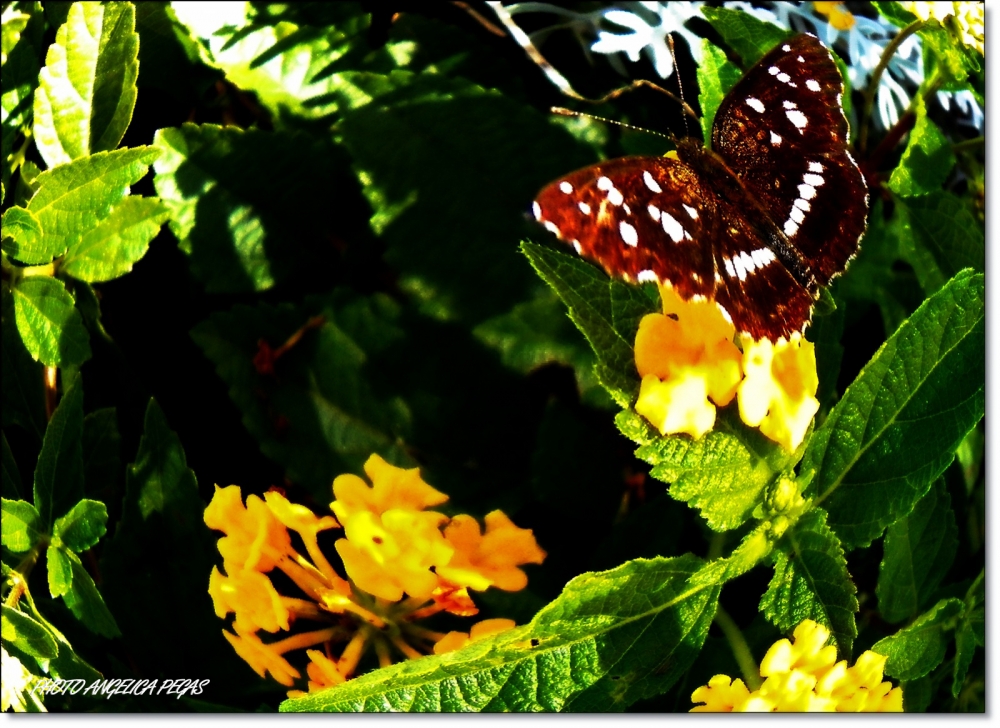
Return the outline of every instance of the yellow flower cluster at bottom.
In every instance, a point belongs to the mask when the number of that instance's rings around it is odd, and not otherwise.
[[[886,658],[869,650],[858,658],[854,666],[848,667],[846,660],[836,662],[836,646],[826,644],[830,636],[828,629],[811,620],[803,620],[793,632],[794,643],[784,639],[777,641],[768,651],[760,665],[760,675],[766,679],[759,689],[751,692],[742,680],[716,674],[706,685],[696,689],[691,697],[693,703],[699,703],[690,712],[901,712],[903,708],[902,689],[882,680]]]
[[[440,612],[469,617],[479,613],[468,592],[493,587],[516,592],[528,584],[521,565],[542,563],[546,555],[529,530],[520,528],[498,510],[485,516],[485,532],[471,515],[448,516],[426,508],[445,502],[449,498],[423,481],[417,469],[396,468],[373,454],[364,467],[373,485],[354,475],[341,475],[334,481],[331,508],[335,516],[318,516],[276,492],[248,496],[244,507],[239,486],[218,488],[203,517],[207,526],[225,533],[218,543],[225,573],[214,567],[208,587],[218,617],[234,613],[233,632],[222,631],[237,653],[261,676],[267,675],[291,688],[302,675],[284,656],[292,650],[306,649],[309,692],[338,684],[353,676],[366,652],[373,648],[380,666],[390,665],[396,652],[408,658],[458,649],[469,642],[514,627],[511,620],[489,619],[472,626],[470,632],[439,633],[416,623]],[[346,577],[336,571],[319,545],[319,533],[343,527],[345,537],[334,542]],[[281,595],[268,574],[275,570],[282,572],[306,598]],[[316,623],[316,629],[297,632],[277,641],[265,642],[258,633],[288,632],[305,621]],[[297,550],[289,531],[295,531],[308,557]],[[338,659],[333,657],[333,645],[346,642]]]

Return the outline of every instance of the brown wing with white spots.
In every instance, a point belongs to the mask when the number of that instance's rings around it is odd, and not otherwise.
[[[705,188],[692,168],[676,159],[651,157],[625,157],[590,166],[567,175],[544,188],[534,202],[535,216],[545,227],[575,248],[580,255],[601,265],[609,274],[640,282],[657,280],[670,283],[685,300],[698,295],[712,297],[715,288],[716,266],[712,242],[716,238],[719,219],[714,192]]]
[[[843,269],[855,254],[866,225],[868,196],[864,178],[847,149],[848,123],[842,110],[843,81],[830,52],[814,37],[803,33],[780,44],[745,74],[724,99],[715,118],[712,137],[713,150],[720,155],[808,262],[818,284],[825,285]]]

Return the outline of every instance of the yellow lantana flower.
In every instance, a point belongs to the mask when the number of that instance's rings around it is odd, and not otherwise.
[[[283,655],[304,649],[309,659],[306,668],[309,692],[334,686],[354,676],[364,655],[374,649],[379,665],[390,665],[397,653],[409,659],[453,648],[514,626],[510,620],[485,620],[467,632],[439,633],[417,622],[443,611],[459,617],[479,613],[467,590],[494,586],[511,591],[525,588],[527,580],[519,565],[541,562],[545,556],[530,530],[518,528],[499,510],[487,515],[485,533],[471,516],[459,515],[454,518],[426,509],[449,499],[422,480],[418,469],[397,468],[374,454],[364,465],[372,485],[353,475],[342,475],[334,480],[333,516],[319,516],[276,491],[248,496],[244,507],[239,487],[218,488],[203,517],[207,525],[226,534],[218,543],[226,573],[214,567],[208,583],[216,614],[222,619],[234,612],[233,632],[222,632],[238,653],[260,676],[269,675],[289,687],[302,675]],[[339,575],[319,545],[319,533],[343,525],[344,537],[334,543],[348,578]],[[305,596],[283,596],[265,573],[278,568]],[[301,618],[312,631],[297,631],[269,643],[263,642],[257,632],[291,632]],[[288,531],[295,531],[309,555],[300,554]],[[302,696],[302,690],[290,690],[289,697]],[[330,656],[338,649],[340,659]]]
[[[223,629],[223,635],[230,643],[241,658],[248,663],[260,677],[264,677],[266,673],[270,673],[275,680],[286,686],[291,686],[300,674],[278,651],[275,646],[265,644],[252,632],[244,632],[236,625],[236,635]]]
[[[792,642],[784,638],[771,646],[761,663],[760,675],[766,679],[759,689],[751,692],[740,679],[734,680],[725,675],[717,675],[692,693],[692,702],[698,703],[690,712],[902,712],[902,689],[882,680],[885,657],[870,651],[863,653],[851,668],[845,661],[836,662],[836,647],[826,644],[830,636],[829,630],[811,620],[804,620],[795,629]]]
[[[979,51],[979,53],[985,55],[985,2],[944,2],[940,1],[930,2],[901,2],[902,7],[915,15],[923,21],[936,20],[948,27],[947,18],[953,18],[954,26],[963,44]]]
[[[780,339],[775,345],[768,340],[754,341],[745,337],[743,341],[743,368],[745,376],[737,391],[741,419],[748,425],[760,428],[761,432],[790,451],[794,451],[803,440],[810,424],[820,405],[815,396],[818,386],[814,344],[794,333],[790,340]]]
[[[818,1],[813,3],[815,9],[817,13],[828,16],[830,25],[836,29],[842,31],[848,30],[854,26],[856,21],[852,13],[845,8],[843,2],[834,2]]]
[[[732,400],[742,375],[740,369],[741,353],[732,341],[735,329],[714,303],[707,300],[685,301],[670,287],[660,285],[663,314],[649,314],[641,320],[635,343],[636,366],[642,381],[635,411],[644,416],[663,434],[686,433],[697,439],[714,427],[716,406],[724,406]]]
[[[418,512],[399,509],[388,509],[380,515],[368,511],[358,512],[345,521],[345,537],[334,544],[350,579],[362,589],[376,596],[393,601],[400,600],[404,592],[413,597],[428,598],[438,585],[437,575],[430,570],[438,564],[447,563],[454,551],[441,533],[440,527],[448,521],[447,516],[432,511]]]
[[[453,518],[444,531],[444,536],[454,549],[454,554],[447,564],[439,566],[436,571],[441,577],[457,584],[481,591],[492,586],[508,591],[517,591],[527,586],[527,576],[518,566],[529,563],[541,564],[547,555],[537,544],[531,530],[518,528],[502,511],[496,510],[485,516],[486,531],[482,532],[477,521],[470,516],[460,515]]]

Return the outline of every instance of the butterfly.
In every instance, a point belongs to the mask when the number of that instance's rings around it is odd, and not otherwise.
[[[532,205],[535,218],[584,257],[599,264],[609,275],[636,282],[657,281],[672,286],[684,300],[713,300],[739,332],[758,340],[786,338],[808,326],[819,290],[844,270],[856,253],[867,223],[868,193],[865,180],[848,149],[848,123],[842,107],[843,80],[830,52],[813,35],[799,34],[780,43],[745,73],[723,100],[714,117],[710,150],[692,137],[677,141],[676,158],[633,156],[601,162],[563,176],[545,187]]]

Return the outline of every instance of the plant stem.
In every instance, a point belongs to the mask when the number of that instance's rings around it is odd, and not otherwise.
[[[760,688],[762,682],[760,676],[758,667],[740,629],[724,609],[720,606],[717,610],[714,620],[723,632],[729,644],[741,672],[743,681],[751,692]]]
[[[864,93],[864,103],[862,115],[860,121],[860,133],[858,143],[859,150],[864,153],[867,147],[868,130],[870,125],[872,108],[881,77],[891,60],[903,41],[923,27],[924,21],[916,20],[898,33],[887,45],[878,64],[872,73],[867,87]]]
[[[982,136],[956,143],[952,145],[952,152],[959,153],[969,151],[974,151],[985,147],[985,136]]]

